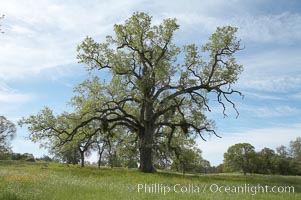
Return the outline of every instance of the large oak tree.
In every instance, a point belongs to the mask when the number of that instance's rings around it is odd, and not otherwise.
[[[242,70],[242,66],[236,63],[234,55],[240,48],[240,42],[236,37],[237,28],[228,26],[217,28],[215,33],[209,38],[209,42],[199,47],[194,44],[178,47],[174,44],[174,35],[179,26],[174,19],[166,19],[160,24],[152,26],[152,17],[144,13],[135,13],[122,24],[114,25],[115,36],[107,36],[105,41],[100,43],[88,36],[78,47],[78,60],[88,66],[87,70],[93,74],[97,71],[110,74],[110,83],[102,82],[97,77],[91,80],[87,80],[76,88],[76,95],[72,100],[71,104],[75,106],[77,111],[81,116],[81,122],[71,131],[67,131],[61,127],[57,127],[56,132],[63,132],[71,138],[77,133],[79,129],[97,121],[101,122],[104,133],[119,128],[131,133],[139,149],[140,159],[140,168],[142,172],[154,172],[153,161],[153,151],[159,143],[164,143],[170,151],[177,151],[173,141],[180,133],[188,138],[196,135],[202,137],[204,132],[215,134],[213,122],[206,118],[206,112],[211,111],[208,103],[210,98],[215,98],[221,105],[225,116],[226,105],[230,105],[236,111],[235,105],[229,97],[233,94],[242,95],[239,91],[232,89],[232,85],[238,80],[238,76]],[[30,124],[32,133],[42,133],[35,130],[35,122],[23,120],[24,123]]]

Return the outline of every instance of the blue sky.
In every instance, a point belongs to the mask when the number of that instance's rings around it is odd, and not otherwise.
[[[0,114],[15,122],[24,116],[36,113],[45,106],[50,107],[57,113],[70,109],[66,104],[72,96],[72,88],[89,76],[82,65],[77,63],[76,56],[76,46],[88,35],[100,42],[104,40],[105,36],[113,33],[113,24],[121,23],[135,11],[144,11],[153,16],[153,22],[158,23],[165,18],[177,18],[180,28],[175,37],[175,43],[179,45],[194,43],[201,45],[205,43],[210,34],[214,32],[217,26],[231,25],[239,28],[238,35],[246,49],[237,54],[237,61],[244,65],[244,71],[235,87],[244,93],[245,99],[233,97],[241,116],[236,120],[234,112],[229,109],[229,117],[223,118],[221,107],[213,103],[213,110],[208,116],[212,119],[216,120],[217,130],[222,139],[212,136],[207,136],[208,142],[198,140],[199,147],[203,150],[203,156],[214,165],[221,163],[223,159],[223,154],[229,146],[241,142],[251,143],[258,150],[264,147],[275,148],[281,145],[288,145],[290,141],[301,135],[301,2],[297,0],[264,0],[228,0],[192,1],[176,0],[172,1],[162,0],[142,1],[128,0],[121,1],[113,0],[109,1],[97,0],[74,1],[45,0],[33,1],[9,0],[11,1],[0,0],[0,14],[5,14],[5,19],[1,21],[1,28],[5,33],[0,35]],[[17,137],[12,142],[13,150],[22,153],[27,152],[39,156],[48,152],[43,149],[39,149],[39,145],[26,140],[28,133],[26,129],[18,127]]]

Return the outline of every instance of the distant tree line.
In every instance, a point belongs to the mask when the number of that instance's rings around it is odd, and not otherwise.
[[[9,154],[10,158],[12,159],[10,160],[22,160],[31,162],[35,162],[35,158],[34,158],[33,154],[27,153],[22,154],[20,153],[13,153]]]
[[[242,171],[245,175],[248,173],[269,174],[292,175],[301,175],[301,137],[299,137],[295,140],[291,141],[288,147],[282,145],[276,148],[276,151],[272,149],[264,147],[260,152],[255,152],[255,148],[251,144],[245,143],[240,143],[229,147],[228,151],[224,155],[223,172],[229,172]]]

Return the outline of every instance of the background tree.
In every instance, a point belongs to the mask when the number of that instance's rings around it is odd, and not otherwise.
[[[215,170],[215,172],[218,173],[223,173],[224,171],[224,164],[221,164],[215,167],[216,172]]]
[[[68,163],[77,164],[80,159],[81,163],[81,166],[84,167],[84,159],[85,155],[89,155],[91,149],[96,148],[95,144],[97,141],[97,137],[100,133],[101,128],[95,123],[91,123],[87,126],[76,129],[76,134],[73,134],[71,138],[69,133],[73,130],[74,131],[73,127],[77,126],[81,122],[78,117],[76,113],[69,113],[65,112],[59,115],[55,116],[52,110],[46,107],[35,116],[31,116],[25,120],[24,118],[19,121],[20,125],[28,123],[32,123],[34,125],[28,128],[33,133],[28,137],[34,142],[39,142],[41,146],[49,149],[51,154],[54,154],[56,158],[59,158],[64,161]]]
[[[296,174],[300,175],[301,173],[301,137],[297,137],[296,140],[291,141],[289,146],[291,157],[292,155],[293,163],[290,164],[293,166],[295,173]]]
[[[243,172],[245,176],[247,172],[251,172],[252,170],[252,160],[254,159],[255,155],[255,150],[253,146],[251,144],[247,143],[238,143],[228,148],[227,152],[224,155],[224,167],[231,171],[240,170],[244,171]]]
[[[77,164],[80,160],[81,167],[84,167],[85,163],[85,158],[86,156],[90,156],[91,152],[96,148],[96,135],[90,135],[86,132],[84,131],[79,134],[75,135],[77,136],[73,138],[73,140],[65,142],[65,140],[61,138],[59,139],[55,142],[53,144],[50,148],[50,153],[54,154],[56,158],[61,158],[61,160],[66,162],[68,163]]]
[[[173,167],[178,171],[182,171],[183,175],[187,172],[201,172],[202,170],[202,162],[201,151],[198,149],[183,148],[181,153],[179,157],[175,159],[173,163]]]
[[[297,137],[296,140],[291,141],[289,146],[290,148],[290,153],[292,157],[293,158],[297,161],[301,163],[301,137]]]
[[[63,162],[68,164],[72,164],[75,165],[79,163],[81,159],[81,156],[78,150],[78,146],[75,144],[68,143],[55,148],[50,149],[49,153],[54,155],[54,157],[55,159]]]
[[[282,145],[276,148],[277,155],[278,155],[282,158],[287,158],[289,155],[288,148],[286,146]]]
[[[207,174],[207,173],[211,172],[212,167],[211,166],[209,161],[204,159],[202,159],[200,163],[203,169],[203,173]]]
[[[14,124],[3,116],[0,116],[0,154],[3,154],[8,153],[11,151],[10,142],[14,137],[16,134],[16,128]]]
[[[256,162],[255,162],[257,166],[256,172],[258,173],[267,174],[273,174],[277,173],[277,157],[275,151],[271,149],[267,148],[263,148],[261,151],[256,154]]]
[[[121,163],[123,167],[133,168],[137,168],[139,166],[137,165],[139,162],[139,154],[137,146],[137,144],[135,141],[134,135],[128,131],[121,134],[122,138],[120,138],[120,141],[117,147],[117,151],[120,157]],[[119,132],[120,133],[122,130],[119,131]]]
[[[98,158],[97,165],[98,163],[98,167],[99,169],[101,165],[105,163],[102,161],[103,157],[103,155],[105,152],[105,151],[110,143],[110,137],[105,137],[101,134],[100,133],[96,139],[96,143],[95,144],[96,148],[95,149],[97,150]]]
[[[192,139],[179,141],[180,137],[177,137],[178,141],[177,142],[173,141],[178,144],[175,147],[173,156],[171,157],[172,161],[171,169],[175,169],[178,171],[182,171],[183,175],[187,172],[198,173],[203,173],[204,171],[204,167],[209,167],[205,165],[207,164],[211,165],[205,161],[202,157],[202,151],[198,148],[197,147],[195,141]]]
[[[99,121],[107,131],[119,127],[133,134],[139,149],[140,170],[144,172],[154,172],[153,155],[159,140],[165,140],[168,147],[175,138],[176,132],[183,134],[187,138],[191,138],[193,135],[203,137],[204,131],[215,134],[213,122],[206,118],[206,111],[211,111],[208,102],[210,97],[215,97],[222,106],[224,115],[228,103],[236,110],[235,104],[228,98],[233,94],[240,94],[240,92],[232,89],[232,85],[236,82],[242,70],[242,66],[236,63],[234,55],[240,48],[240,41],[234,36],[238,28],[228,27],[217,28],[215,33],[210,37],[208,43],[200,47],[193,44],[179,48],[173,42],[175,32],[179,27],[175,19],[165,19],[160,25],[151,25],[152,18],[144,13],[135,13],[122,24],[118,24],[114,26],[115,37],[108,35],[105,42],[99,43],[88,37],[78,47],[78,56],[79,62],[87,64],[89,73],[95,70],[106,70],[110,73],[112,78],[108,84],[104,82],[100,83],[98,78],[94,78],[79,85],[76,89],[77,94],[73,99],[73,104],[80,107],[81,123],[69,130],[60,125],[61,134],[68,134],[67,140],[71,140],[81,127],[87,126],[95,121]],[[25,120],[22,122],[28,124],[32,134],[43,134],[34,121]],[[183,63],[178,62],[177,57],[183,57]]]
[[[282,145],[276,148],[277,158],[276,163],[277,173],[282,175],[286,175],[290,174],[291,170],[290,169],[290,164],[291,160],[289,156],[289,150],[286,146]]]
[[[298,148],[300,153],[300,146],[297,144],[300,144],[300,139],[298,138],[297,137],[295,141],[293,140],[291,141],[289,147],[282,145],[281,146],[276,148],[276,153],[277,151],[276,157],[276,161],[275,166],[278,174],[285,175],[300,175],[301,173],[301,164],[300,159],[298,162]]]

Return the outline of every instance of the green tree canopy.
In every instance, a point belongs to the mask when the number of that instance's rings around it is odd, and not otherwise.
[[[253,160],[255,156],[255,150],[253,146],[251,144],[247,143],[238,143],[228,148],[227,152],[224,155],[224,164],[226,169],[227,167],[230,171],[241,170],[243,171],[244,175],[246,175],[246,173],[251,171],[252,162],[252,158]]]
[[[96,71],[108,72],[112,75],[109,83],[101,81],[96,77],[90,80],[86,80],[75,89],[76,95],[71,102],[75,107],[80,116],[81,123],[69,130],[60,122],[59,132],[64,133],[68,132],[68,139],[73,138],[80,128],[86,126],[97,121],[102,124],[103,132],[109,132],[118,127],[130,132],[138,146],[140,158],[140,169],[144,172],[154,172],[153,159],[153,153],[159,143],[165,143],[170,150],[176,149],[171,145],[177,134],[181,134],[188,138],[195,136],[203,137],[204,132],[215,134],[213,121],[206,119],[206,112],[211,111],[209,105],[209,98],[215,98],[222,106],[224,115],[228,104],[237,111],[235,105],[229,97],[233,94],[242,95],[239,91],[232,89],[232,85],[238,80],[238,76],[242,70],[242,66],[236,63],[234,55],[240,48],[240,42],[235,35],[237,28],[231,27],[218,27],[207,43],[202,46],[191,44],[179,47],[174,44],[174,32],[180,28],[175,19],[165,19],[161,24],[153,25],[151,16],[145,13],[135,13],[123,24],[115,24],[114,29],[115,35],[106,37],[105,41],[100,43],[88,36],[78,47],[78,61],[88,66],[87,70],[92,73]],[[41,130],[37,131],[36,121],[38,117],[22,122],[28,124],[32,134],[41,134]]]
[[[296,140],[291,141],[290,144],[290,153],[294,159],[296,159],[301,165],[301,137],[297,137]]]
[[[301,137],[297,137],[296,140],[291,141],[290,144],[290,153],[293,159],[295,167],[295,174],[296,172],[299,176],[301,173]]]
[[[257,164],[257,170],[259,173],[268,174],[273,174],[277,173],[277,157],[275,151],[269,148],[266,147],[261,150],[261,151],[257,153],[257,162],[254,164]]]

